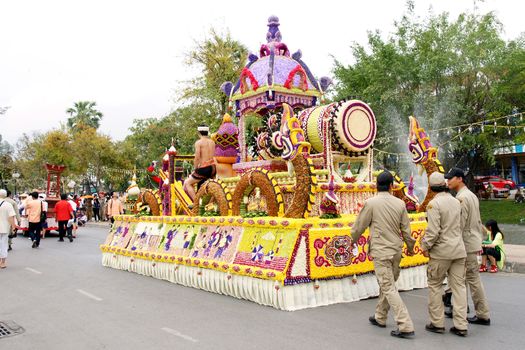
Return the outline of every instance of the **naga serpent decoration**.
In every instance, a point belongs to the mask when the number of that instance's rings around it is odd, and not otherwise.
[[[306,140],[300,121],[294,114],[290,105],[283,103],[283,111],[280,131],[273,136],[274,143],[282,147],[282,159],[291,163],[294,169],[296,178],[293,198],[290,205],[286,210],[284,216],[290,218],[303,218],[307,216],[311,210],[314,202],[314,186],[316,186],[316,178],[312,171],[314,171],[313,164],[309,156],[311,145]]]
[[[142,191],[140,195],[138,200],[138,204],[142,206],[146,205],[149,206],[151,215],[156,216],[160,216],[162,212],[162,203],[161,199],[157,190],[145,189],[147,190]]]
[[[424,170],[429,178],[433,172],[445,173],[443,167],[437,157],[438,149],[433,147],[424,129],[420,125],[418,120],[415,117],[411,116],[409,118],[410,122],[409,133],[408,148],[412,155],[412,161],[420,170],[420,175]],[[428,185],[426,197],[420,205],[417,211],[420,212],[425,212],[428,204],[434,197],[436,194]]]

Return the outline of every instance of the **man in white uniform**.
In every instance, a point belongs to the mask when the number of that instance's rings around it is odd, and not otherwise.
[[[6,268],[6,263],[8,248],[8,237],[11,232],[15,229],[15,220],[16,214],[13,207],[10,203],[5,200],[7,196],[7,192],[1,188],[0,193],[0,269]]]

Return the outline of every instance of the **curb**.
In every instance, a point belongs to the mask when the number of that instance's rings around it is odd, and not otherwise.
[[[88,226],[105,227],[110,228],[110,223],[109,221],[106,221],[102,222],[89,222],[85,225]]]
[[[506,261],[505,263],[504,272],[514,273],[518,273],[525,274],[525,263],[515,262],[510,261]]]

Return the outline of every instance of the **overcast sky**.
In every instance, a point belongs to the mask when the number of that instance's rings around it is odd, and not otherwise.
[[[233,38],[245,44],[251,52],[258,52],[259,46],[265,41],[267,18],[275,13],[280,19],[283,40],[293,52],[301,48],[304,60],[316,76],[330,75],[333,64],[332,55],[344,62],[351,62],[350,46],[352,42],[366,43],[366,31],[378,29],[387,34],[392,31],[393,21],[399,19],[405,8],[405,0],[329,1],[187,1],[135,1],[91,0],[87,1],[23,0],[2,0],[0,4],[0,106],[11,106],[6,114],[0,117],[0,134],[12,144],[24,133],[49,130],[67,119],[65,110],[81,99],[95,101],[104,115],[101,130],[118,140],[126,136],[133,119],[164,116],[176,106],[174,99],[179,82],[192,77],[183,63],[185,54],[192,46],[194,41],[202,39],[211,26],[221,30],[229,29]],[[480,13],[495,11],[504,26],[506,39],[514,39],[524,30],[523,15],[525,7],[521,1],[488,0],[477,5]],[[431,5],[435,14],[447,10],[453,16],[473,8],[473,0],[416,0],[416,12],[423,17]]]

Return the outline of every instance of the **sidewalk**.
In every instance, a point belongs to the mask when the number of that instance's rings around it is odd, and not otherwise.
[[[97,221],[99,222],[94,221],[90,221],[86,224],[89,226],[96,226],[98,227],[107,226],[109,230],[109,228],[111,224],[110,221]]]
[[[525,245],[512,245],[506,244],[504,247],[506,253],[505,272],[525,273]]]

